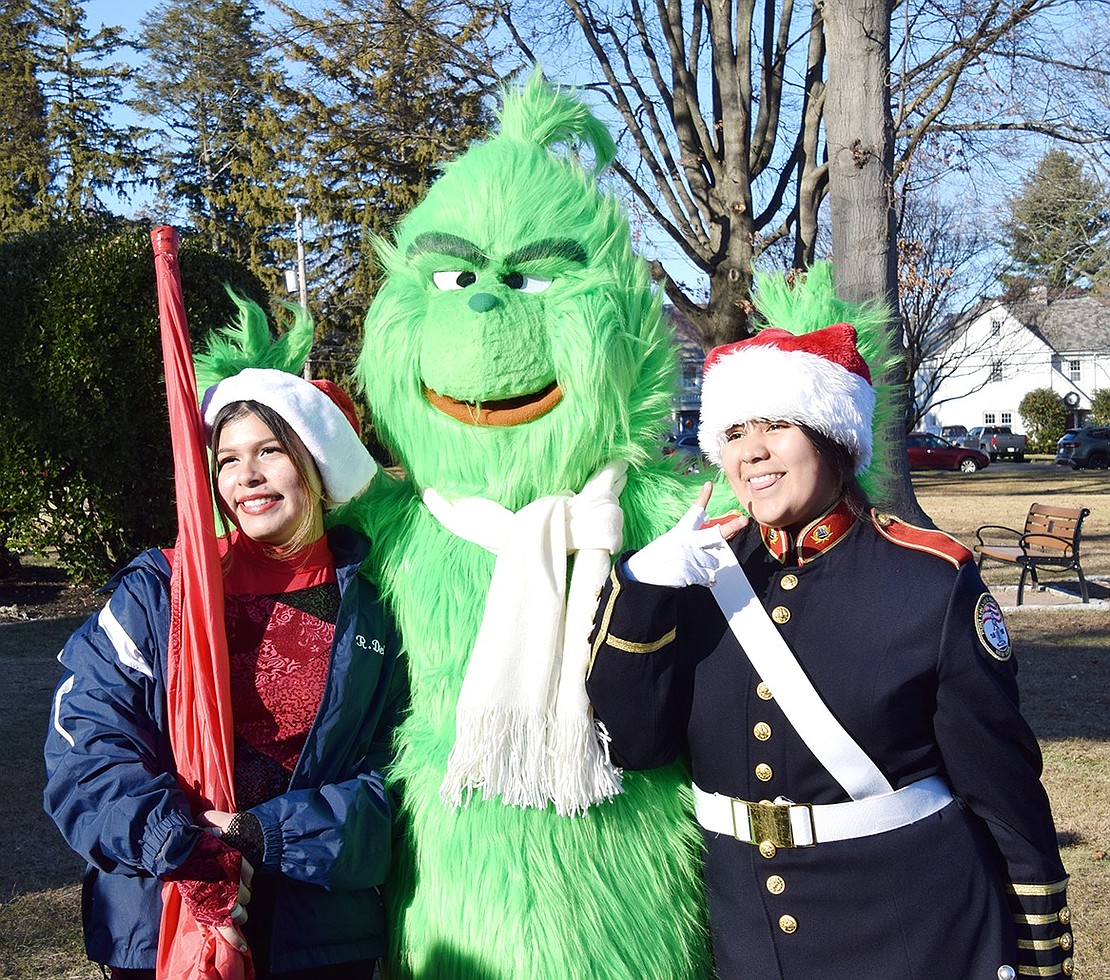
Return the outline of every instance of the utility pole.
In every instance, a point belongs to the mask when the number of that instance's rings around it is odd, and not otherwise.
[[[297,257],[297,272],[299,299],[300,306],[307,311],[307,291],[303,228],[303,214],[300,202],[295,202],[295,218]],[[306,380],[310,380],[312,376],[311,361],[311,354],[306,359],[303,370],[303,375]]]

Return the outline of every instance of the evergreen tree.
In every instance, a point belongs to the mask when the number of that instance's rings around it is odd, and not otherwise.
[[[271,94],[281,82],[279,67],[259,29],[261,11],[249,0],[168,0],[142,21],[141,42],[148,59],[139,71],[137,110],[161,121],[162,146],[154,152],[164,204],[183,206],[186,218],[205,238],[211,249],[244,262],[273,290],[277,284],[277,248],[291,237],[292,208],[286,201],[282,168],[284,129]]]
[[[475,4],[441,0],[338,0],[311,16],[280,0],[273,0],[289,24],[279,36],[295,82],[286,92],[302,163],[299,192],[309,218],[315,309],[334,330],[355,337],[374,289],[374,264],[370,236],[385,232],[421,198],[440,161],[456,154],[487,131],[489,118],[482,101],[494,82],[480,67],[488,62],[482,40],[490,17]],[[332,332],[324,348],[341,343]]]
[[[42,17],[36,41],[39,57],[39,73],[48,105],[47,120],[53,167],[53,216],[72,221],[89,212],[102,212],[106,209],[98,197],[99,190],[124,195],[128,187],[140,182],[146,168],[140,145],[145,132],[138,126],[119,127],[109,118],[113,108],[124,102],[124,90],[132,70],[125,63],[111,60],[125,45],[120,27],[103,27],[91,36],[85,27],[85,13],[77,0],[40,0]]]
[[[1084,172],[1083,164],[1063,150],[1050,150],[1038,163],[1017,194],[1009,200],[1010,218],[1006,225],[1008,249],[1018,274],[1045,283],[1051,293],[1058,293],[1072,286],[1088,284],[1106,268],[1110,246],[1110,202],[1104,189]]]
[[[33,42],[40,14],[29,0],[7,0],[0,8],[0,240],[16,232],[44,227],[49,219],[50,159],[46,103],[38,77],[36,56]]]

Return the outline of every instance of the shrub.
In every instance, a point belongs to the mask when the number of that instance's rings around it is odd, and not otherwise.
[[[1066,428],[1067,409],[1061,397],[1051,389],[1039,388],[1028,392],[1020,402],[1019,411],[1028,433],[1030,451],[1038,453],[1053,453],[1058,439],[1062,436]]]
[[[1092,397],[1092,406],[1090,422],[1097,425],[1110,425],[1110,387],[1094,391]]]
[[[61,226],[11,237],[0,244],[0,343],[6,355],[0,365],[0,414],[5,420],[0,456],[0,548],[24,547],[36,551],[56,551],[60,563],[74,579],[100,581],[143,548],[171,543],[175,533],[172,463],[166,408],[152,251],[147,228],[115,221],[107,225]],[[183,234],[180,257],[183,291],[194,344],[212,327],[226,324],[235,311],[222,286],[225,282],[266,305],[261,284],[241,265],[207,251],[196,239]]]

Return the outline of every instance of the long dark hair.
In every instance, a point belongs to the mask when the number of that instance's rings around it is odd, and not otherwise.
[[[870,503],[855,473],[856,460],[850,450],[827,435],[801,423],[792,423],[802,430],[813,446],[817,453],[825,462],[841,485],[843,494],[850,508],[857,517],[861,516],[869,510]]]

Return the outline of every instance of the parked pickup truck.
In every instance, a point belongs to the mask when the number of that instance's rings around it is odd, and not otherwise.
[[[1024,461],[1027,447],[1027,437],[1023,434],[1013,434],[1009,425],[988,425],[972,427],[966,436],[959,440],[959,444],[965,448],[977,449],[988,455],[991,461],[999,459],[1011,459],[1017,461]]]

